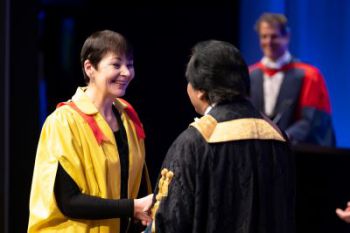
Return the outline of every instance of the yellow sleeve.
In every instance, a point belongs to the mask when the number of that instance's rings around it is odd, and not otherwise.
[[[48,117],[43,126],[38,144],[34,169],[32,183],[30,199],[30,206],[29,233],[32,229],[34,233],[37,226],[41,226],[55,219],[55,221],[64,217],[60,212],[56,204],[54,196],[54,185],[58,162],[60,162],[63,167],[67,172],[75,181],[79,180],[80,185],[84,184],[84,175],[82,167],[81,159],[79,155],[81,152],[79,139],[75,135],[72,126],[74,120],[69,112],[59,112],[56,110],[53,114]]]

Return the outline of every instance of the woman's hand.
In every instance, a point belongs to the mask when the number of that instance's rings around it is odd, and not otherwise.
[[[134,202],[134,218],[139,219],[144,226],[149,225],[152,221],[152,219],[149,211],[152,205],[153,195],[154,194],[151,194],[149,195],[139,199],[135,199]]]

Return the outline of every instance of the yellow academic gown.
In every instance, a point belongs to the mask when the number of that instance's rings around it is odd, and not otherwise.
[[[30,211],[28,233],[41,232],[88,233],[97,233],[119,232],[119,219],[89,220],[69,219],[61,213],[56,203],[54,195],[54,185],[58,162],[78,185],[82,193],[103,198],[120,199],[120,162],[115,137],[110,127],[86,95],[83,88],[78,88],[72,100],[82,113],[92,116],[105,138],[100,144],[96,138],[91,127],[78,112],[68,105],[57,108],[47,119],[43,126],[37,150],[30,200]],[[137,132],[135,123],[125,111],[127,104],[120,99],[116,99],[115,105],[120,112],[127,135],[129,151],[129,163],[128,198],[136,198],[141,181],[145,158],[144,138],[140,137]]]

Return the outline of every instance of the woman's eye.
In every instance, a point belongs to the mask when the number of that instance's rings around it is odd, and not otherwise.
[[[113,64],[114,67],[118,69],[122,66],[118,63],[115,64]]]
[[[134,64],[127,64],[128,69],[133,69],[134,68]]]

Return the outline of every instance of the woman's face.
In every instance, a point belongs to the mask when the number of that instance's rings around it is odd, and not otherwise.
[[[128,86],[129,82],[134,78],[135,74],[133,60],[129,60],[124,56],[119,56],[113,53],[107,53],[101,60],[98,64],[96,69],[92,68],[92,74],[90,78],[90,83],[93,83],[98,89],[101,92],[105,95],[113,98],[120,97],[124,95]]]

